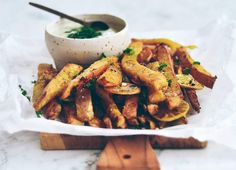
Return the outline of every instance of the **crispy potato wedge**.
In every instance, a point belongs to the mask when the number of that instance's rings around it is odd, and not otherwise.
[[[171,110],[167,108],[160,108],[158,114],[154,115],[152,115],[153,117],[154,118],[160,121],[165,122],[170,122],[178,119],[182,117],[185,117],[189,111],[189,104],[183,100],[182,100],[181,104],[176,108],[172,110]]]
[[[196,90],[200,90],[204,88],[204,86],[197,81],[189,74],[190,75],[181,74],[177,74],[176,77],[178,82],[182,88],[192,89]]]
[[[118,60],[118,58],[114,56],[110,56],[112,57],[107,57],[97,61],[92,64],[79,75],[69,83],[65,90],[63,92],[61,96],[61,99],[65,99],[69,97],[73,88],[76,87],[80,89],[81,88],[92,79],[95,78],[99,77],[107,69],[109,65],[116,63]]]
[[[184,68],[182,69],[190,69],[190,73],[193,77],[196,80],[200,83],[207,87],[212,89],[217,78],[217,77],[212,75],[207,71],[199,64],[194,64],[194,61],[184,48],[178,48],[175,54],[175,56],[177,56],[179,58],[181,66]]]
[[[168,104],[168,108],[171,109],[173,109],[179,106],[183,97],[183,95],[180,86],[177,81],[173,68],[173,64],[170,53],[168,51],[164,45],[159,45],[157,48],[155,58],[155,60],[158,60],[158,62],[154,62],[146,66],[155,71],[162,70],[163,73],[168,81],[170,81],[169,85],[166,92],[165,91],[166,100]],[[159,95],[155,93],[157,92],[151,90],[149,93],[149,100],[151,103],[155,103],[157,101],[153,100],[156,99]],[[159,64],[159,68],[158,66]]]
[[[137,124],[137,120],[136,122],[135,120],[137,116],[138,103],[139,97],[138,95],[131,95],[126,97],[125,103],[123,107],[122,112],[123,115],[131,125],[135,125]]]
[[[136,84],[122,82],[119,86],[111,87],[103,88],[108,92],[113,94],[126,95],[130,95],[139,94],[141,90],[140,89],[139,87],[135,85]]]
[[[199,100],[198,102],[198,97],[195,90],[189,89],[185,89],[186,94],[188,98],[193,109],[199,113],[201,108],[200,105]]]
[[[186,49],[193,49],[198,47],[195,45],[184,46],[180,44],[169,39],[163,38],[158,38],[156,39],[133,39],[134,43],[136,41],[140,41],[144,43],[142,44],[149,45],[157,45],[164,44],[171,48],[171,49],[174,53],[178,48],[182,47]]]
[[[35,103],[41,95],[42,94],[44,89],[49,82],[55,77],[57,73],[56,68],[55,70],[51,64],[39,64],[38,67],[38,78],[35,84],[34,85],[33,90],[33,94],[32,99],[33,103]]]
[[[42,108],[50,101],[57,96],[60,95],[63,90],[70,81],[82,70],[82,67],[76,64],[67,64],[47,85],[43,91],[43,92],[37,101],[33,105],[36,111],[38,111]]]
[[[161,91],[158,93],[162,93],[167,89],[168,85],[167,81],[164,75],[157,71],[154,71],[142,65],[137,62],[137,56],[142,50],[143,45],[142,42],[133,42],[132,44],[131,42],[130,48],[135,52],[131,55],[124,54],[123,58],[121,62],[123,71],[129,76],[130,76],[132,80],[139,82],[140,81],[145,85],[152,89],[156,91]],[[160,102],[165,100],[165,98],[160,98]]]
[[[151,104],[157,104],[161,101],[165,101],[166,99],[166,97],[164,93],[160,90],[153,90],[152,88],[148,88],[148,102]]]
[[[98,127],[102,128],[103,126],[102,122],[99,118],[95,117],[94,118],[88,121],[88,125],[94,127]]]
[[[84,123],[82,121],[78,120],[76,115],[76,111],[75,107],[74,107],[70,105],[64,105],[63,108],[65,115],[66,121],[68,124],[77,125],[84,125]]]
[[[106,109],[107,114],[109,115],[112,120],[116,121],[116,126],[119,128],[125,128],[126,126],[125,118],[124,117],[119,110],[117,106],[109,93],[97,85],[96,88],[96,92],[99,97],[103,100],[104,105]]]
[[[122,80],[122,74],[120,68],[121,67],[117,64],[111,64],[105,72],[98,78],[97,83],[102,86],[105,87],[110,87],[119,86],[121,84]]]
[[[82,89],[77,89],[76,98],[75,100],[76,108],[77,117],[80,121],[85,122],[92,120],[94,117],[93,104],[92,106],[91,94],[90,90],[85,88],[80,88]]]
[[[45,107],[44,112],[43,110],[44,115],[47,119],[51,119],[53,120],[57,118],[58,118],[59,115],[62,109],[61,105],[57,102],[55,101],[57,100],[53,100],[49,102]]]

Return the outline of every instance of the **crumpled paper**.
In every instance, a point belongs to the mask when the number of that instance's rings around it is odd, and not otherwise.
[[[229,146],[236,149],[236,140],[233,136],[236,130],[236,97],[233,91],[234,86],[225,71],[228,63],[235,59],[230,57],[234,41],[232,34],[234,27],[234,23],[230,22],[226,18],[222,18],[214,23],[210,23],[200,30],[186,31],[159,31],[133,34],[132,37],[141,38],[147,38],[162,37],[169,38],[186,45],[195,44],[199,47],[191,52],[192,56],[208,69],[211,72],[217,75],[217,80],[213,90],[206,88],[198,93],[202,109],[200,114],[195,114],[192,116],[188,117],[188,124],[171,127],[159,130],[144,130],[122,129],[106,129],[83,126],[76,126],[42,118],[37,118],[31,103],[22,95],[18,86],[20,84],[31,96],[32,92],[32,81],[37,79],[37,65],[40,63],[53,63],[52,59],[47,51],[44,40],[10,35],[4,36],[0,36],[0,110],[0,128],[5,131],[12,133],[25,130],[42,132],[57,133],[86,136],[100,135],[105,136],[134,135],[142,134],[149,135],[161,135],[175,137],[187,137],[192,136],[201,139],[212,140]]]

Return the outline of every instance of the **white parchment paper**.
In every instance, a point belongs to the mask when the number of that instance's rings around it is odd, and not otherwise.
[[[33,84],[30,82],[37,79],[37,65],[42,62],[47,63],[54,63],[48,53],[43,39],[39,39],[15,36],[11,35],[1,35],[0,38],[4,37],[0,43],[0,128],[5,131],[12,133],[25,130],[43,132],[59,133],[89,136],[93,135],[114,136],[120,135],[155,134],[176,137],[186,137],[193,136],[199,139],[213,140],[217,142],[222,143],[236,149],[236,141],[232,141],[232,137],[236,131],[236,99],[233,90],[234,86],[225,72],[226,64],[236,59],[230,57],[233,44],[232,32],[234,28],[234,24],[229,21],[224,17],[214,23],[210,23],[200,30],[188,31],[163,31],[134,34],[133,37],[143,37],[148,38],[161,37],[170,38],[185,45],[194,44],[198,45],[198,49],[191,51],[194,58],[199,61],[211,72],[217,75],[218,78],[213,90],[206,89],[198,92],[199,97],[202,108],[200,114],[196,114],[188,118],[189,124],[183,125],[158,130],[105,129],[82,126],[76,126],[63,123],[42,118],[37,118],[31,104],[25,97],[21,95],[18,85],[20,84],[31,94]]]

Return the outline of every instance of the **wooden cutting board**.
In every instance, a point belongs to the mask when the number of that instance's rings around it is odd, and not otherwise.
[[[104,149],[101,154],[99,159],[97,163],[97,169],[102,170],[107,170],[120,169],[124,170],[141,169],[139,170],[152,169],[159,170],[160,166],[159,162],[153,148],[157,148],[164,149],[168,148],[181,149],[193,148],[198,149],[205,148],[207,145],[207,141],[202,142],[192,137],[188,138],[172,138],[161,136],[129,136],[115,137],[93,136],[74,136],[70,135],[58,134],[40,133],[40,138],[41,148],[44,150],[60,150],[83,149]]]

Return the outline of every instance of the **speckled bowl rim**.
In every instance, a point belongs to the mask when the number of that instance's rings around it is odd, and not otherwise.
[[[73,15],[74,17],[83,16],[97,15],[98,16],[106,16],[115,18],[120,20],[122,20],[120,21],[124,23],[124,26],[120,31],[110,35],[104,36],[105,37],[101,36],[93,38],[85,39],[87,38],[83,39],[75,39],[59,36],[56,35],[51,33],[49,30],[49,26],[50,26],[61,20],[61,17],[58,21],[58,18],[56,21],[50,22],[50,23],[46,25],[45,30],[45,32],[51,36],[55,37],[59,39],[63,39],[71,41],[76,41],[80,42],[82,41],[86,41],[90,42],[88,41],[100,40],[104,40],[108,38],[112,38],[118,36],[124,32],[126,32],[128,29],[128,25],[126,21],[126,20],[114,15],[108,14],[76,14],[78,15]]]

